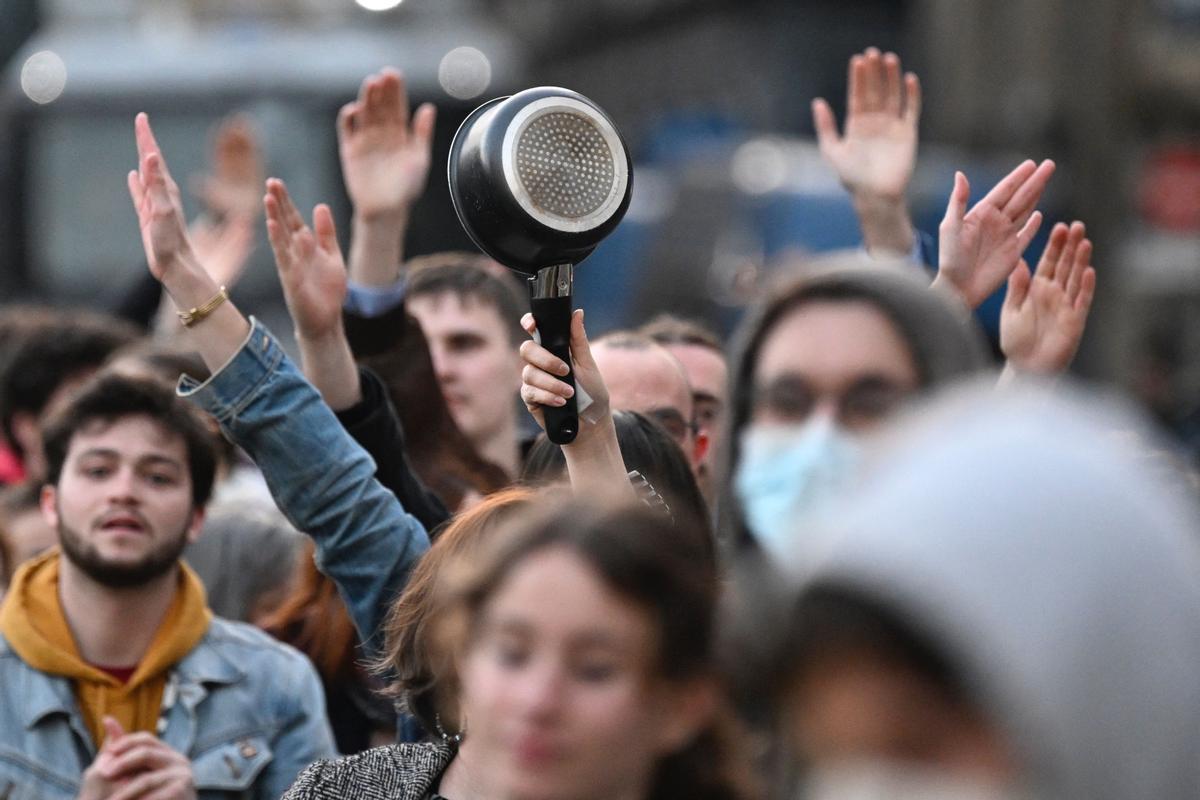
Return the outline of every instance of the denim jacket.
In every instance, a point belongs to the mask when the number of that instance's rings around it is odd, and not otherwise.
[[[174,667],[168,678],[158,735],[168,746],[190,757],[199,800],[246,798],[271,800],[280,796],[308,764],[336,753],[324,710],[322,688],[313,667],[303,655],[249,626],[215,618],[201,642]],[[30,668],[0,635],[0,800],[65,800],[77,796],[83,773],[97,753],[75,698],[71,680]]]
[[[378,634],[385,612],[405,584],[412,567],[430,546],[427,532],[375,478],[376,464],[345,430],[316,390],[307,382],[264,326],[251,318],[251,331],[243,347],[203,385],[183,376],[178,392],[215,416],[228,437],[247,452],[261,470],[276,503],[295,528],[314,539],[317,567],[334,581],[367,650],[379,652]]]

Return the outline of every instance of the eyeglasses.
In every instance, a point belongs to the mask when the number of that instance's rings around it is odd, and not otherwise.
[[[850,430],[870,428],[892,414],[916,390],[898,384],[883,376],[866,376],[857,380],[841,392],[836,394],[820,392],[801,377],[790,375],[778,378],[755,391],[754,412],[756,417],[766,417],[785,422],[801,422],[809,418],[823,401],[834,405],[834,416],[841,425]]]
[[[697,432],[697,426],[695,421],[687,421],[677,409],[669,407],[648,410],[645,414],[660,424],[672,438],[682,446],[686,444],[690,434],[693,438]]]

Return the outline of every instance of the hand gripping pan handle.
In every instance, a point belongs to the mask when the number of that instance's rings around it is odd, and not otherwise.
[[[545,268],[529,280],[531,292],[531,310],[542,346],[566,363],[569,371],[561,379],[576,389],[570,351],[570,327],[572,311],[573,269],[569,263]],[[555,444],[563,445],[571,443],[579,432],[577,397],[573,395],[561,406],[542,406],[547,437]]]

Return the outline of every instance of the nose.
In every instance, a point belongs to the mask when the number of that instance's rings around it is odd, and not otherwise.
[[[454,378],[456,371],[454,360],[450,355],[446,347],[440,344],[431,342],[429,350],[434,373],[437,380],[442,384],[448,383]]]
[[[557,717],[562,708],[566,684],[566,677],[560,665],[546,663],[528,671],[523,678],[520,690],[521,714],[529,720],[544,722],[552,720]]]
[[[140,502],[140,496],[138,492],[136,477],[132,469],[119,469],[113,473],[108,483],[107,490],[109,501],[115,504],[132,505]]]

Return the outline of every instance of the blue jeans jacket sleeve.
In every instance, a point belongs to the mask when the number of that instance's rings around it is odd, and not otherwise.
[[[317,567],[336,583],[363,641],[372,651],[380,647],[375,638],[385,613],[405,583],[414,564],[429,547],[428,533],[374,477],[375,465],[369,455],[356,444],[264,326],[252,319],[252,329],[246,343],[226,365],[202,385],[184,375],[178,392],[215,416],[232,441],[243,448],[259,466],[278,506],[293,525],[314,539]]]

